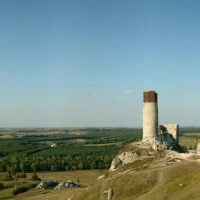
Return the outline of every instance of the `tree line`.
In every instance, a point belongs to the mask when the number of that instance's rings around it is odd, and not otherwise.
[[[83,129],[84,133],[79,135],[65,134],[39,135],[32,135],[27,134],[23,136],[10,139],[0,139],[0,171],[5,172],[5,171],[14,173],[18,172],[39,171],[52,171],[86,169],[108,169],[113,159],[123,146],[124,145],[116,145],[119,143],[125,143],[128,141],[138,140],[141,136],[141,129],[130,129],[126,128],[110,129],[105,128],[103,129],[93,128],[91,129]],[[85,142],[72,142],[77,139],[83,139]],[[52,149],[49,145],[56,142],[56,147]]]
[[[35,152],[29,153],[24,152],[14,154],[9,156],[5,156],[0,158],[0,171],[4,172],[10,170],[14,174],[17,172],[40,171],[52,171],[86,169],[108,169],[113,159],[120,149],[120,146],[89,146],[62,144],[58,144],[57,148],[52,148],[44,149],[41,151],[35,149]]]

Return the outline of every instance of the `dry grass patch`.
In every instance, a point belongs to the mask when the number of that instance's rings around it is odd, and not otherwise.
[[[104,200],[108,197],[102,193],[110,188],[112,188],[114,192],[113,200],[129,199],[146,200],[152,199],[156,200],[167,199],[171,200],[174,199],[200,199],[199,189],[200,185],[200,166],[198,162],[192,161],[183,161],[183,162],[164,167],[151,169],[145,169],[137,171],[133,170],[133,165],[126,168],[123,173],[118,171],[111,173],[106,179],[99,181],[87,191],[76,199],[81,200],[85,200],[83,199],[94,200],[99,199]]]
[[[80,180],[80,183],[78,183],[82,186],[78,188],[66,188],[59,190],[54,190],[50,189],[44,190],[36,188],[30,190],[24,193],[18,195],[13,199],[19,200],[28,199],[26,200],[44,199],[48,198],[50,200],[65,200],[69,198],[77,199],[75,198],[83,192],[88,190],[87,189],[87,188],[94,184],[94,183],[99,176],[105,173],[105,171],[103,170],[76,170],[78,171],[58,172],[49,172],[37,173],[38,177],[40,177],[42,181],[43,180],[55,180],[59,182],[65,182],[63,181],[73,180],[76,184],[78,179]],[[31,179],[32,173],[27,173],[27,179]]]

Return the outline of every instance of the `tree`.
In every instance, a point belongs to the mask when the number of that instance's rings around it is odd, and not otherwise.
[[[32,170],[34,171],[38,169],[37,168],[36,162],[32,162],[31,167],[30,165],[31,169]]]
[[[25,162],[20,162],[20,168],[22,172],[25,171],[27,171]]]
[[[57,171],[57,165],[51,165],[51,171]]]
[[[77,180],[78,186],[80,182],[80,179],[78,177]]]
[[[11,174],[11,172],[8,168],[6,176],[6,180],[13,180],[13,178]]]
[[[0,163],[0,171],[2,172],[6,172],[6,170],[7,168],[5,163]]]
[[[69,170],[69,166],[67,164],[65,167],[66,172],[67,171]]]
[[[95,169],[96,167],[96,163],[95,162],[91,162],[90,165],[90,169]]]
[[[78,169],[82,170],[84,166],[82,162],[78,164]]]
[[[0,183],[0,189],[3,189],[4,187],[4,185],[1,181]]]
[[[27,178],[26,173],[25,174],[24,170],[20,176],[20,178]]]
[[[36,173],[35,171],[32,176],[32,180],[41,180]]]
[[[78,169],[77,168],[77,166],[73,165],[72,168],[74,170]]]
[[[102,163],[100,162],[102,161],[99,161],[97,167],[98,169],[102,169],[103,167]]]
[[[14,166],[11,166],[10,170],[12,175],[15,176],[16,174],[17,169],[16,165],[12,165]]]

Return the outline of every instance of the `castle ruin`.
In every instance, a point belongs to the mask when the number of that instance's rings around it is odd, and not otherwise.
[[[157,97],[157,93],[154,92],[156,91],[145,91],[143,94],[143,142],[150,142],[150,143],[155,140],[155,139],[158,134],[158,112]]]
[[[179,125],[175,124],[167,124],[159,125],[158,127],[158,112],[157,93],[154,91],[144,91],[143,96],[143,140],[142,140],[144,144],[150,144],[154,150],[158,150],[173,149],[177,147],[178,146],[179,138]]]

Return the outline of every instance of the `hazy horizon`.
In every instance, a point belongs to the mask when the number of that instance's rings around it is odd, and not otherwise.
[[[200,14],[200,2],[196,0],[169,0],[165,1],[155,0],[145,0],[141,1],[133,0],[122,1],[118,0],[103,1],[39,0],[30,1],[24,0],[0,0],[0,72],[1,76],[0,83],[0,127],[142,127],[142,117],[143,91],[152,90],[158,92],[159,124],[173,123],[182,126],[200,126],[199,120],[200,106],[199,107],[200,93],[199,87],[200,83],[200,42],[199,38],[200,32],[199,22]]]
[[[96,126],[86,127],[49,127],[51,126],[47,127],[39,127],[35,126],[37,127],[0,127],[0,129],[91,129],[95,128],[104,129],[143,129],[143,127],[117,127],[118,126],[114,127],[115,126],[109,127],[102,126],[100,127]],[[200,126],[182,126],[179,128],[200,128]],[[161,125],[160,123],[159,125]]]

